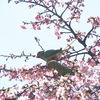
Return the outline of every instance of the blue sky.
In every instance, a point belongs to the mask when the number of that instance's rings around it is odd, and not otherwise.
[[[61,48],[59,47],[65,48],[68,43],[66,41],[66,35],[64,35],[63,34],[62,39],[58,40],[57,39],[53,32],[53,29],[50,30],[45,28],[45,26],[42,27],[42,30],[38,31],[31,30],[29,25],[27,30],[24,30],[19,27],[24,24],[21,22],[23,21],[27,21],[25,22],[34,21],[34,17],[40,10],[39,6],[34,9],[30,9],[28,8],[28,4],[22,3],[16,5],[12,0],[9,4],[8,4],[7,0],[0,0],[0,48],[0,55],[5,54],[3,55],[16,54],[20,55],[23,50],[25,53],[26,54],[32,53],[32,54],[36,55],[38,51],[42,50],[41,49],[38,45],[36,41],[34,40],[34,36],[40,38],[40,42],[43,47],[45,50],[52,49],[56,49]],[[91,26],[91,25],[86,23],[88,17],[91,16],[96,16],[94,17],[100,16],[100,11],[99,13],[100,5],[100,0],[84,0],[85,2],[85,6],[81,21],[79,25],[74,23],[73,22],[73,26],[74,30],[79,30],[85,32],[85,31],[87,32],[90,30]],[[38,63],[42,63],[41,62],[45,64],[45,62],[40,59],[32,58],[26,62],[24,62],[24,59],[26,58],[18,58],[14,60],[10,59],[7,62],[5,58],[0,57],[0,65],[5,64],[7,64],[7,67],[19,67],[24,64],[25,64],[29,67],[30,67]],[[4,84],[4,81],[6,80],[2,80],[0,86],[0,87],[8,85],[7,86],[11,85],[9,81],[8,84]],[[79,45],[77,45],[77,42],[72,45],[77,46],[78,49],[79,47]],[[91,42],[89,41],[87,42],[91,44]],[[99,33],[99,28],[98,31]]]

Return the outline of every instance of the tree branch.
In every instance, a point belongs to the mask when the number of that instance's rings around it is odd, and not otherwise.
[[[14,59],[24,57],[26,58],[31,57],[36,57],[36,55],[32,55],[30,52],[30,55],[20,54],[22,55],[16,55],[12,54],[8,55],[0,55],[0,57],[7,57],[7,59],[10,58]]]
[[[83,41],[85,42],[83,43],[85,43],[88,36],[90,35],[94,28],[92,26],[92,28],[85,37]]]
[[[61,14],[61,18],[62,16],[65,12],[69,6],[70,5],[68,5]]]

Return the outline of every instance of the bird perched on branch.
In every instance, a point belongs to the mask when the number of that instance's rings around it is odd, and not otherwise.
[[[66,48],[62,50],[62,48],[54,50],[54,49],[49,50],[45,51],[40,51],[37,53],[37,57],[40,58],[45,61],[49,62],[51,60],[59,60],[59,58],[57,56],[58,53],[62,53],[67,51],[72,47],[70,45],[75,41],[75,39],[73,42],[69,44]]]
[[[75,40],[71,43],[69,43],[71,44],[69,45],[64,49],[62,51],[62,48],[54,50],[54,49],[49,50],[45,51],[40,51],[37,53],[37,57],[42,59],[42,60],[46,61],[48,66],[51,68],[53,68],[53,69],[58,71],[58,74],[63,76],[67,74],[74,75],[75,75],[75,70],[73,70],[67,67],[63,66],[59,63],[56,61],[60,59],[61,58],[58,58],[57,54],[67,52],[71,47],[70,45],[74,42]]]
[[[63,76],[67,74],[74,75],[75,75],[76,70],[75,72],[75,70],[69,68],[62,65],[56,61],[54,60],[52,60],[48,62],[48,65],[49,67],[54,69],[58,71],[58,74]]]
[[[45,51],[40,51],[37,53],[37,57],[42,59],[48,62],[48,61],[53,60],[58,60],[57,54],[62,52],[62,48],[55,50],[53,49]]]

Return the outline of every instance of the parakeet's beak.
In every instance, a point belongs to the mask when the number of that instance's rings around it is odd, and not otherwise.
[[[39,56],[37,55],[34,57],[39,58]]]

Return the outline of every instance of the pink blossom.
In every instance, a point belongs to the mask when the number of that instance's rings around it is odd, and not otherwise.
[[[57,24],[54,26],[55,30],[59,30],[61,26],[58,24]]]
[[[31,100],[27,97],[29,96],[22,96],[17,99],[18,100]]]
[[[91,32],[96,33],[96,31],[94,30]]]
[[[18,5],[19,1],[15,1],[14,1],[16,5],[17,3]]]
[[[66,39],[67,42],[70,42],[70,39]]]
[[[64,92],[64,87],[59,87],[56,93],[56,95],[59,99],[60,95],[62,97],[64,95],[65,91]]]
[[[79,7],[85,7],[85,5],[83,4],[79,4]]]
[[[94,48],[92,50],[91,48],[91,52],[94,54],[92,55],[96,55],[96,49]]]
[[[97,16],[97,21],[100,22],[100,18],[98,17]]]
[[[82,66],[82,69],[81,67],[80,72],[85,73],[87,73],[89,69],[89,67],[87,66]]]
[[[73,11],[75,9],[74,6],[70,6],[67,8],[71,11]]]
[[[24,26],[21,26],[22,29],[28,29]]]
[[[60,1],[61,2],[57,2],[59,8],[60,7],[64,7],[64,2]]]
[[[84,0],[78,0],[79,4],[80,3],[84,2]]]
[[[86,32],[83,32],[83,34],[86,34]]]
[[[57,70],[55,73],[55,69],[53,69],[48,66],[48,62],[46,62],[44,66],[42,63],[38,63],[34,65],[31,67],[26,67],[26,65],[23,65],[19,68],[12,68],[6,69],[9,67],[1,66],[0,67],[0,78],[7,77],[12,80],[27,81],[27,84],[21,87],[21,88],[14,86],[10,87],[11,92],[7,87],[7,90],[6,88],[0,89],[0,100],[4,100],[8,98],[10,99],[15,98],[19,100],[56,100],[54,99],[61,100],[95,100],[99,99],[100,95],[98,85],[100,85],[100,64],[96,63],[97,62],[95,61],[100,59],[100,53],[98,47],[100,47],[100,40],[96,40],[92,46],[89,46],[86,41],[82,41],[85,42],[87,46],[85,51],[84,48],[83,54],[81,49],[77,48],[79,50],[77,53],[77,50],[74,51],[75,47],[71,46],[71,48],[74,48],[65,52],[59,53],[57,55],[58,58],[65,58],[60,61],[57,61],[62,65],[64,65],[71,69],[75,70],[75,75],[71,75],[61,76],[58,75]],[[35,6],[40,5],[44,7],[45,9],[36,15],[35,18],[36,21],[32,22],[31,21],[32,29],[37,30],[41,30],[41,25],[47,25],[47,29],[48,27],[49,29],[51,24],[54,24],[54,32],[58,39],[60,39],[63,34],[63,29],[61,28],[65,28],[67,31],[65,32],[70,32],[74,33],[72,37],[70,34],[67,38],[66,41],[69,42],[76,38],[76,39],[82,39],[86,36],[86,32],[75,31],[75,34],[73,31],[72,26],[70,23],[73,18],[77,23],[81,17],[82,12],[83,11],[79,8],[84,7],[83,1],[84,3],[84,0],[70,0],[72,1],[66,3],[61,0],[47,0],[49,1],[43,0],[26,0],[30,2],[34,1],[33,5],[29,5],[29,8],[32,8],[34,4]],[[98,17],[89,17],[87,23],[91,24],[94,29],[89,33],[90,37],[93,36],[98,36],[95,29],[100,26],[100,18]],[[57,7],[62,7],[67,6],[70,11],[71,11],[70,16],[71,17],[67,17],[67,20],[64,20],[65,17],[67,13],[66,13],[64,17],[59,15],[58,16],[59,12],[56,13]],[[88,53],[89,55],[88,51],[91,51],[93,55],[93,59],[89,58],[87,61],[87,54],[84,54],[84,52]],[[85,60],[78,60],[78,55],[80,55],[82,54],[84,59]],[[24,25],[20,27],[23,29],[27,29]],[[40,41],[39,40],[36,36],[35,39],[38,43]],[[23,53],[22,51],[21,56],[25,56],[24,51]],[[22,91],[22,95],[20,96],[16,93],[21,93]],[[14,3],[19,3],[19,0]],[[55,18],[58,17],[58,19],[52,19]],[[78,35],[76,37],[74,35]],[[85,59],[84,57],[86,57],[86,61]],[[31,55],[32,54],[28,55],[31,56]],[[81,59],[80,56],[79,59]]]
[[[51,24],[51,20],[46,18],[45,17],[44,22],[46,25]]]
[[[95,28],[99,27],[100,21],[100,19],[97,17],[92,17],[88,18],[88,19],[87,23],[91,23],[93,25],[91,26]]]
[[[45,20],[44,19],[44,17],[43,16],[39,14],[40,15],[36,15],[35,19],[39,21]]]
[[[77,2],[77,0],[72,0],[72,2]]]
[[[27,1],[32,2],[32,0],[29,0]]]
[[[34,23],[33,22],[31,30],[32,29],[37,30],[41,30],[40,24]]]
[[[96,45],[96,46],[100,47],[100,40],[96,40],[95,42],[94,40],[94,45]]]
[[[56,31],[54,32],[58,39],[62,38],[61,37],[61,34],[60,36],[59,32]]]
[[[100,55],[95,56],[93,57],[98,60],[99,58],[100,60]]]
[[[70,21],[72,18],[73,17],[69,17],[66,19]]]
[[[27,6],[31,9],[33,6],[34,5],[29,5]]]
[[[50,2],[45,1],[42,2],[47,6],[51,5],[48,3]]]
[[[0,65],[0,68],[4,67],[2,66],[4,65]]]
[[[48,26],[47,29],[50,29],[50,26]]]
[[[96,62],[92,59],[90,60],[89,61],[89,65],[94,66],[96,66]]]
[[[89,51],[91,47],[89,46],[85,48],[88,52]]]

